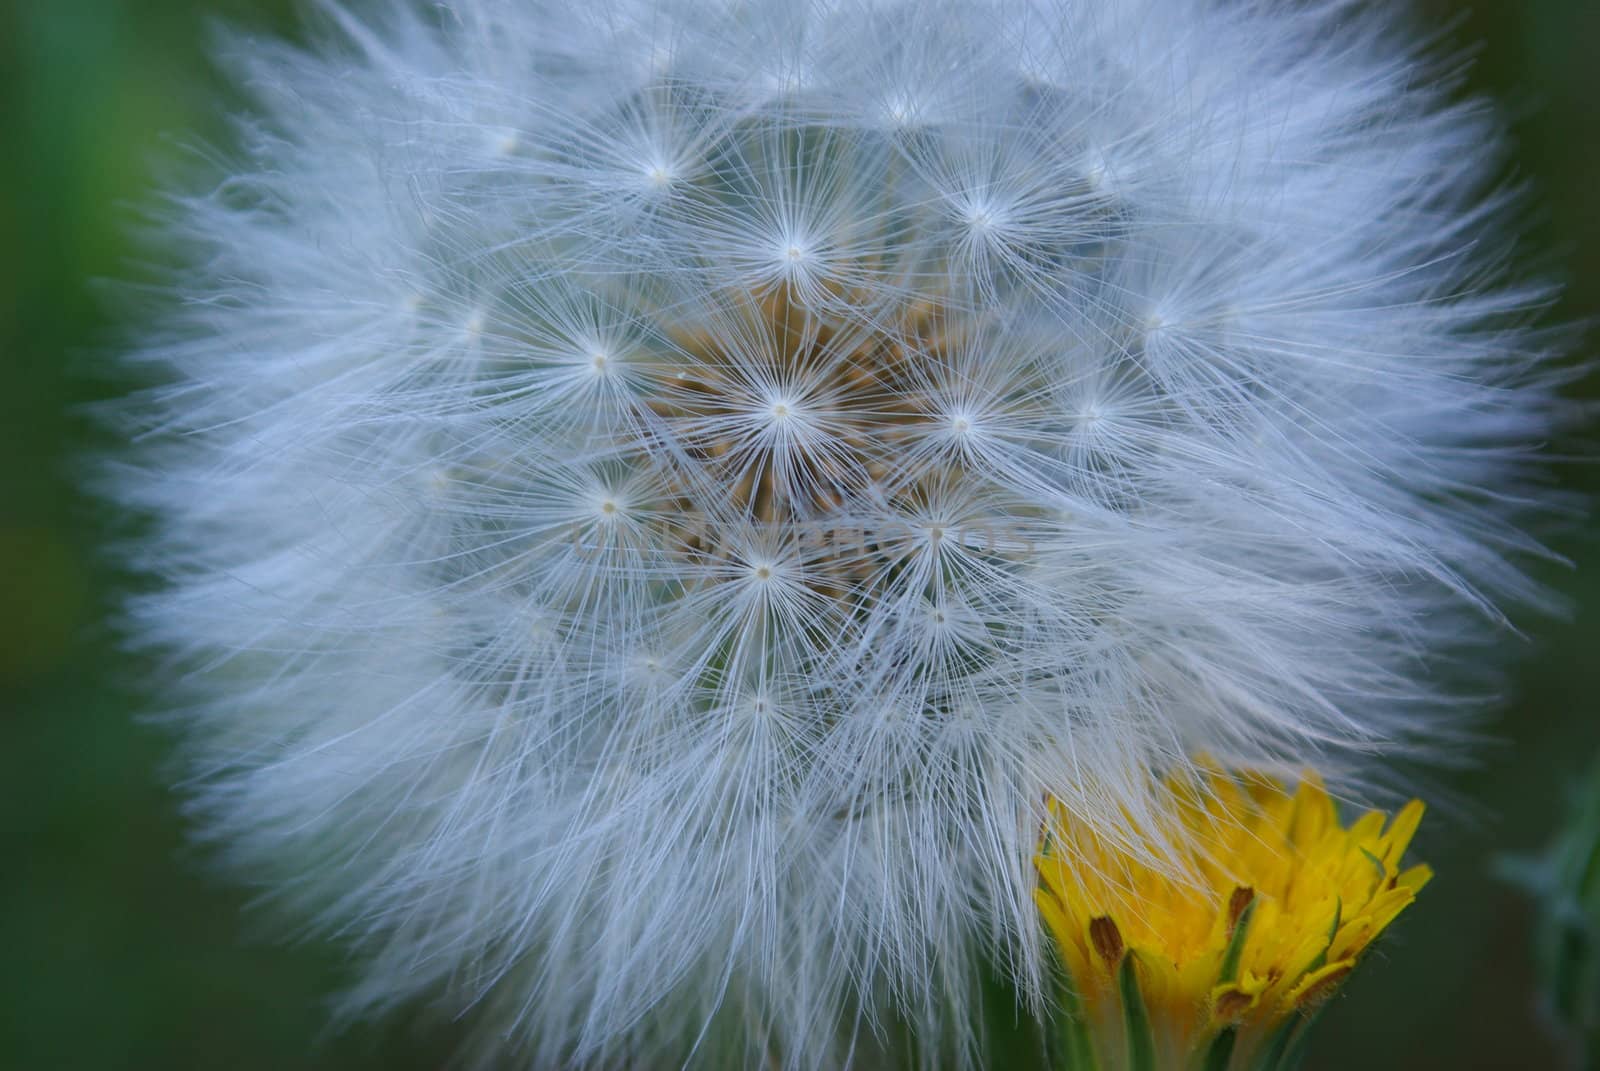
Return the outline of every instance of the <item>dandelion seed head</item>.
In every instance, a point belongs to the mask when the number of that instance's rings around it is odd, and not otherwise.
[[[1437,660],[1495,632],[1498,601],[1536,596],[1521,574],[1536,448],[1555,428],[1554,382],[1521,318],[1543,292],[1503,281],[1480,252],[1499,198],[1480,193],[1496,131],[1480,110],[1450,103],[1401,28],[1332,0],[1287,8],[1218,0],[777,3],[325,2],[323,34],[304,51],[241,40],[226,57],[256,100],[233,167],[213,188],[175,197],[166,226],[187,257],[163,331],[136,356],[165,379],[124,410],[143,443],[109,493],[158,522],[136,556],[165,586],[130,603],[129,630],[174,661],[204,829],[369,957],[346,1007],[356,1015],[443,991],[532,1064],[667,1066],[723,1044],[792,1069],[835,1064],[880,1042],[885,1015],[906,1015],[940,1052],[971,1056],[970,984],[985,942],[1031,987],[1042,965],[1030,864],[1047,797],[1104,840],[1162,808],[1151,777],[1205,751],[1230,768],[1339,771],[1373,752],[1419,749],[1450,734]]]

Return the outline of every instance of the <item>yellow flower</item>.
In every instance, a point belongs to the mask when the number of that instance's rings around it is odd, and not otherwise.
[[[1171,794],[1170,818],[1121,845],[1098,836],[1055,800],[1036,864],[1043,882],[1035,895],[1064,967],[1056,1066],[1073,1071],[1098,1068],[1134,1071],[1264,1071],[1293,1065],[1310,1021],[1378,935],[1408,906],[1432,874],[1424,864],[1400,870],[1400,861],[1424,813],[1422,803],[1412,800],[1388,822],[1383,812],[1367,812],[1347,828],[1320,782],[1308,777],[1292,791],[1265,777],[1236,778],[1210,769],[1197,779],[1171,779],[1162,788]]]

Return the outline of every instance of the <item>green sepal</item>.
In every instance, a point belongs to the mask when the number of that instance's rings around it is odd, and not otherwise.
[[[1048,1067],[1053,1071],[1101,1071],[1081,997],[1059,951],[1052,944],[1049,966],[1057,999],[1055,1013],[1047,1024],[1044,1037]]]
[[[1295,1071],[1303,1061],[1308,1039],[1324,1010],[1320,1008],[1311,1014],[1302,1018],[1297,1029],[1291,1035],[1288,1047],[1275,1071]]]
[[[1389,877],[1388,869],[1382,859],[1365,847],[1359,847],[1359,851],[1370,861],[1377,870],[1382,880],[1387,880]]]
[[[1302,1016],[1297,1013],[1291,1013],[1281,1026],[1275,1031],[1261,1048],[1258,1056],[1252,1063],[1250,1071],[1277,1071],[1284,1066],[1297,1030],[1301,1026]]]
[[[1236,1026],[1228,1026],[1219,1033],[1209,1047],[1201,1065],[1201,1071],[1226,1071],[1230,1064],[1236,1044],[1238,1031]]]
[[[1322,1012],[1320,1008],[1308,1014],[1293,1013],[1272,1036],[1262,1050],[1262,1054],[1253,1062],[1250,1071],[1292,1071],[1299,1066],[1304,1057],[1306,1041]]]
[[[1255,899],[1244,907],[1234,925],[1233,931],[1223,957],[1217,984],[1224,985],[1236,981],[1246,936],[1255,907]]]
[[[1156,1071],[1155,1043],[1151,1023],[1139,985],[1136,964],[1136,955],[1130,950],[1123,957],[1118,973],[1118,986],[1123,1008],[1126,1039],[1127,1071]]]
[[[1100,1071],[1082,1002],[1071,977],[1059,957],[1055,955],[1053,962],[1058,1003],[1046,1033],[1046,1047],[1049,1066],[1054,1071]]]
[[[1256,903],[1254,897],[1243,909],[1234,923],[1218,974],[1217,985],[1225,985],[1237,981],[1243,950]],[[1230,1025],[1219,1032],[1208,1047],[1200,1066],[1200,1071],[1227,1071],[1237,1042],[1238,1027]]]
[[[1337,935],[1342,919],[1342,897],[1336,897],[1334,916],[1323,948],[1311,962],[1301,977],[1319,970],[1326,965],[1328,954]]]

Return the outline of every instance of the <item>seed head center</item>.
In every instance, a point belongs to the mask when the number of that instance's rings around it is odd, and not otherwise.
[[[824,311],[798,298],[791,287],[731,294],[714,322],[666,329],[675,351],[658,369],[647,405],[658,422],[643,445],[673,493],[670,513],[683,530],[682,550],[692,561],[748,562],[752,548],[796,563],[795,580],[829,596],[858,598],[893,579],[905,555],[917,553],[907,518],[944,493],[956,471],[921,445],[939,418],[927,392],[953,347],[962,344],[956,315],[934,299],[909,300],[887,312],[862,298],[863,315],[852,314],[851,295],[841,287],[829,292],[838,304]],[[769,557],[761,565],[744,565],[744,575],[759,583],[775,579],[776,570]],[[959,432],[971,431],[972,420],[965,416],[942,418]]]

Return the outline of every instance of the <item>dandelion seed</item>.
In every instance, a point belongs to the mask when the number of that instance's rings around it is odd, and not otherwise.
[[[302,51],[241,39],[225,59],[255,99],[233,170],[208,191],[174,197],[165,226],[186,257],[164,325],[135,358],[165,378],[123,410],[142,445],[115,466],[108,494],[155,521],[135,560],[163,583],[129,603],[129,632],[169,660],[200,824],[228,856],[366,955],[344,1010],[358,1016],[423,996],[478,1010],[490,1066],[834,1066],[886,1042],[885,1017],[905,1015],[935,1061],[971,1059],[975,963],[996,953],[1035,996],[1043,973],[1029,862],[1048,793],[1079,827],[1115,844],[1172,809],[1149,775],[1207,751],[1228,768],[1339,773],[1451,737],[1439,661],[1495,634],[1498,602],[1538,595],[1522,575],[1539,445],[1558,429],[1555,381],[1521,315],[1548,295],[1501,280],[1480,253],[1501,200],[1480,193],[1497,135],[1381,14],[1331,0],[1289,5],[1200,0],[823,1],[323,0],[324,30]]]

